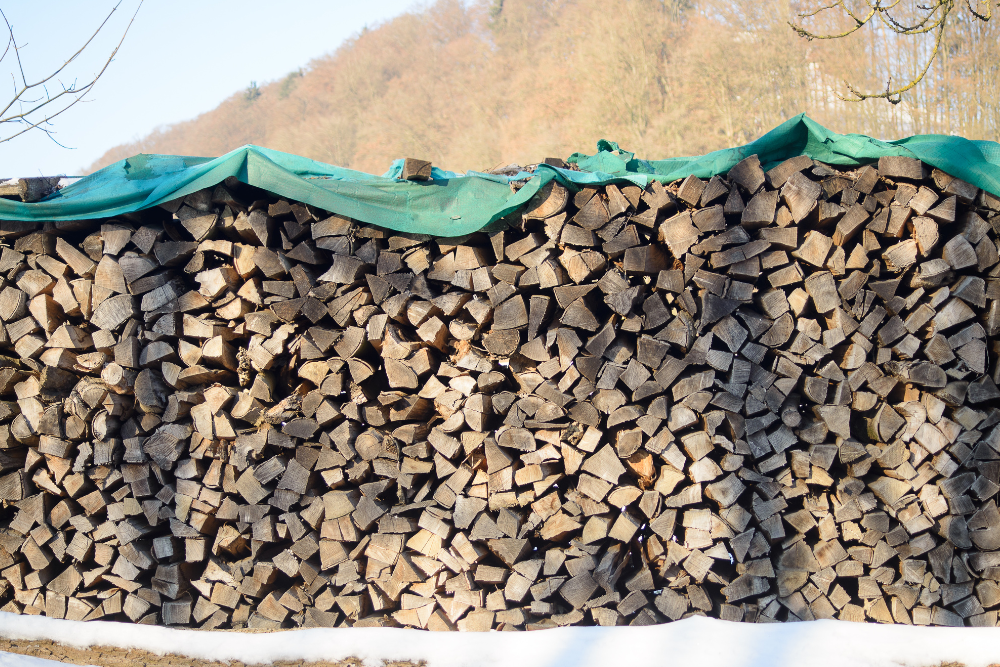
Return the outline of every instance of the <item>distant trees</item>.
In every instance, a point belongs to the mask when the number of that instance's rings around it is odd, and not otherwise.
[[[262,94],[258,86],[256,81],[251,81],[244,93],[244,100],[249,103],[255,102]]]
[[[844,33],[852,19],[834,10],[808,20],[796,18],[802,3],[835,0],[503,0],[440,0],[356,35],[330,54],[309,63],[301,74],[258,85],[259,97],[249,105],[240,89],[215,109],[108,152],[92,169],[140,152],[217,156],[244,144],[253,143],[368,172],[382,174],[395,157],[419,156],[451,169],[482,169],[594,149],[597,139],[609,138],[643,159],[697,154],[746,143],[801,111],[834,130],[891,139],[921,133],[957,134],[972,139],[1000,139],[1000,20],[982,21],[960,7],[952,12],[933,67],[899,104],[851,104],[837,97],[846,79],[859,91],[879,90],[889,74],[912,81],[926,64],[931,48],[904,35],[865,29],[839,39],[806,41],[789,28],[787,22],[800,20],[815,34]]]
[[[55,142],[53,120],[62,115],[81,102],[107,70],[120,48],[142,4],[141,1],[118,42],[95,74],[86,77],[82,83],[75,76],[67,84],[62,77],[71,76],[70,69],[74,62],[86,51],[120,6],[121,2],[115,5],[94,32],[79,49],[53,70],[38,76],[28,75],[21,54],[22,45],[17,42],[14,28],[0,7],[0,12],[7,35],[6,44],[0,56],[0,65],[6,62],[14,74],[14,90],[10,99],[4,102],[0,97],[0,143],[7,142],[28,132],[39,131],[44,133]]]
[[[280,99],[285,99],[290,95],[298,80],[302,78],[303,72],[301,68],[296,71],[290,73],[283,79],[280,87],[278,93]]]
[[[901,37],[914,39],[929,38],[930,42],[923,46],[923,62],[914,76],[903,76],[903,83],[894,83],[892,77],[888,78],[884,91],[863,91],[848,82],[844,82],[851,96],[838,95],[842,100],[854,102],[882,98],[893,104],[899,104],[903,93],[911,90],[924,79],[932,63],[941,56],[946,32],[962,19],[987,22],[993,17],[994,2],[999,9],[1000,3],[995,0],[965,0],[965,7],[957,0],[924,0],[925,4],[900,0],[864,0],[864,3],[847,0],[836,0],[832,3],[799,14],[799,20],[788,23],[799,35],[809,40],[816,39],[828,40],[845,38],[868,26],[890,38]],[[800,20],[818,17],[829,12],[840,12],[850,19],[845,29],[826,32],[806,28]],[[965,8],[968,12],[964,17],[960,15]]]

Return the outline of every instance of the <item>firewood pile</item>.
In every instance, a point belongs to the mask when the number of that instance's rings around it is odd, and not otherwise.
[[[448,239],[393,232],[281,199],[231,180],[162,207],[109,220],[49,224],[0,223],[0,332],[0,609],[16,613],[210,628],[395,625],[438,630],[534,629],[575,624],[646,625],[700,614],[747,623],[822,618],[925,625],[996,625],[1000,598],[1000,391],[996,386],[1000,307],[1000,199],[915,160],[891,157],[855,170],[835,169],[799,156],[765,172],[753,155],[722,178],[570,190],[553,182],[489,231]]]

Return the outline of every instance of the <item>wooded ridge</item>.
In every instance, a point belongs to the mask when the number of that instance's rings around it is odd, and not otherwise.
[[[903,38],[898,44],[877,31],[861,30],[843,39],[806,40],[789,27],[789,20],[819,34],[837,34],[858,26],[840,10],[812,13],[823,3],[796,5],[775,1],[591,0],[433,0],[368,29],[282,79],[240,91],[194,118],[170,124],[111,150],[81,173],[88,173],[140,153],[213,157],[252,144],[374,174],[383,174],[395,158],[412,154],[461,171],[535,162],[542,155],[592,154],[596,138],[609,138],[642,157],[694,156],[749,143],[800,112],[840,133],[895,139],[928,133],[1000,142],[1000,23],[974,20],[964,10],[952,13],[940,46],[950,57],[931,66],[922,84],[904,95],[901,104],[858,105],[841,101],[838,95],[851,96],[844,83],[875,91],[922,70],[935,41],[933,34]],[[916,26],[924,12],[897,6],[902,23]],[[558,58],[538,58],[539,53],[561,54]]]
[[[1000,199],[917,161],[896,156],[847,172],[798,156],[766,172],[752,155],[722,178],[568,189],[552,181],[521,209],[486,231],[449,239],[392,232],[275,197],[232,179],[164,206],[114,219],[65,223],[0,222],[0,504],[0,611],[209,628],[397,625],[435,630],[537,629],[572,624],[645,625],[701,614],[747,623],[822,618],[909,624],[995,626],[1000,598],[1000,367]],[[414,160],[403,172],[421,178],[430,166]]]

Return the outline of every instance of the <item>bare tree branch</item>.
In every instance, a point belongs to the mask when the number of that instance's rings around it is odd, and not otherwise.
[[[909,37],[934,34],[934,44],[926,62],[918,74],[906,83],[893,88],[891,75],[883,92],[865,92],[845,81],[845,85],[851,96],[837,95],[843,101],[858,102],[870,99],[884,99],[893,104],[899,104],[904,93],[911,90],[924,79],[931,65],[940,53],[944,35],[949,26],[949,18],[957,11],[956,0],[934,0],[928,5],[917,4],[916,8],[921,13],[915,23],[908,23],[893,14],[903,0],[893,0],[886,5],[880,0],[864,0],[870,12],[863,16],[852,10],[844,0],[837,1],[799,14],[799,20],[815,18],[826,12],[839,9],[854,22],[853,26],[842,32],[826,34],[812,31],[795,22],[788,23],[804,39],[838,39],[846,37],[871,24],[873,19],[877,19],[879,23],[894,34]],[[1000,0],[975,0],[975,7],[972,0],[966,0],[968,10],[976,20],[991,21],[994,2],[1000,8]],[[982,11],[976,10],[981,6],[986,8]]]
[[[971,0],[967,0],[969,11],[978,19],[984,21],[989,21],[992,17],[992,5],[990,4],[990,0],[977,0],[977,4],[983,4],[986,8],[985,14],[981,14],[974,9]]]
[[[33,130],[44,132],[48,137],[61,146],[55,139],[51,121],[84,100],[85,95],[90,92],[107,70],[123,43],[143,3],[141,0],[118,42],[96,74],[82,85],[75,80],[68,85],[57,79],[91,44],[121,5],[121,0],[113,8],[86,42],[56,69],[39,80],[29,83],[20,56],[20,48],[17,43],[13,28],[1,8],[0,14],[6,26],[8,37],[8,42],[0,61],[4,60],[12,48],[21,77],[20,83],[15,79],[13,96],[0,110],[0,143],[4,143]],[[48,91],[51,82],[58,83],[60,90],[53,94]]]

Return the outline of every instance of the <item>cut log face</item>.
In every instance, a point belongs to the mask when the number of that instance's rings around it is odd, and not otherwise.
[[[668,184],[589,186],[574,192],[553,181],[495,227],[459,238],[431,238],[382,229],[299,203],[223,184],[123,219],[19,228],[0,255],[0,611],[207,628],[398,626],[436,630],[538,629],[574,624],[643,625],[703,614],[755,623],[830,618],[935,625],[996,625],[1000,591],[1000,344],[1000,205],[997,198],[912,159],[891,157],[851,171],[796,157],[766,171],[752,155],[723,175]],[[407,159],[400,178],[430,179],[430,162]]]
[[[399,178],[406,180],[423,181],[430,180],[432,176],[432,162],[414,158],[405,158]]]

